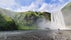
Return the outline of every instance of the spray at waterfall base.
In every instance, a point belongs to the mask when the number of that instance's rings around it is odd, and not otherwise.
[[[59,30],[57,29],[62,30],[71,30],[71,28],[65,26],[64,18],[63,15],[61,11],[55,11],[50,13],[51,15],[51,20],[44,18],[39,18],[37,22],[37,23],[40,28],[38,29],[44,29],[55,30]]]

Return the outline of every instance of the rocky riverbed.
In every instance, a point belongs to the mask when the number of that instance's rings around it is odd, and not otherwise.
[[[0,40],[71,40],[71,30],[32,30],[28,31],[12,31],[0,32]]]

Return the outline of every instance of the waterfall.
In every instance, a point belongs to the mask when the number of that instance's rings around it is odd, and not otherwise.
[[[47,20],[44,18],[39,19],[37,22],[37,23],[41,30],[42,29],[47,29],[56,30],[60,29],[61,30],[68,30],[70,29],[66,27],[65,24],[63,15],[61,11],[59,10],[60,11],[55,11],[51,12],[51,21]]]
[[[51,12],[51,24],[53,29],[66,29],[63,16],[61,11],[53,11],[55,12]]]

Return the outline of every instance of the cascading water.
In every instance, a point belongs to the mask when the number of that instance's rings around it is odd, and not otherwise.
[[[67,27],[65,27],[65,25],[63,15],[61,11],[54,11],[52,12],[51,13],[51,21],[47,20],[44,18],[39,19],[37,23],[41,30],[42,29],[52,29],[50,30],[55,29],[59,29],[64,30],[62,29],[67,29]]]
[[[63,16],[61,11],[55,11],[51,13],[51,24],[54,29],[66,29]]]

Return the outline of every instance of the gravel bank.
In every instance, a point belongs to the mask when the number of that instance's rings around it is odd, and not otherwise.
[[[13,31],[9,32],[11,31],[7,32],[0,32],[0,40],[71,40],[71,30],[35,30],[33,31]]]

